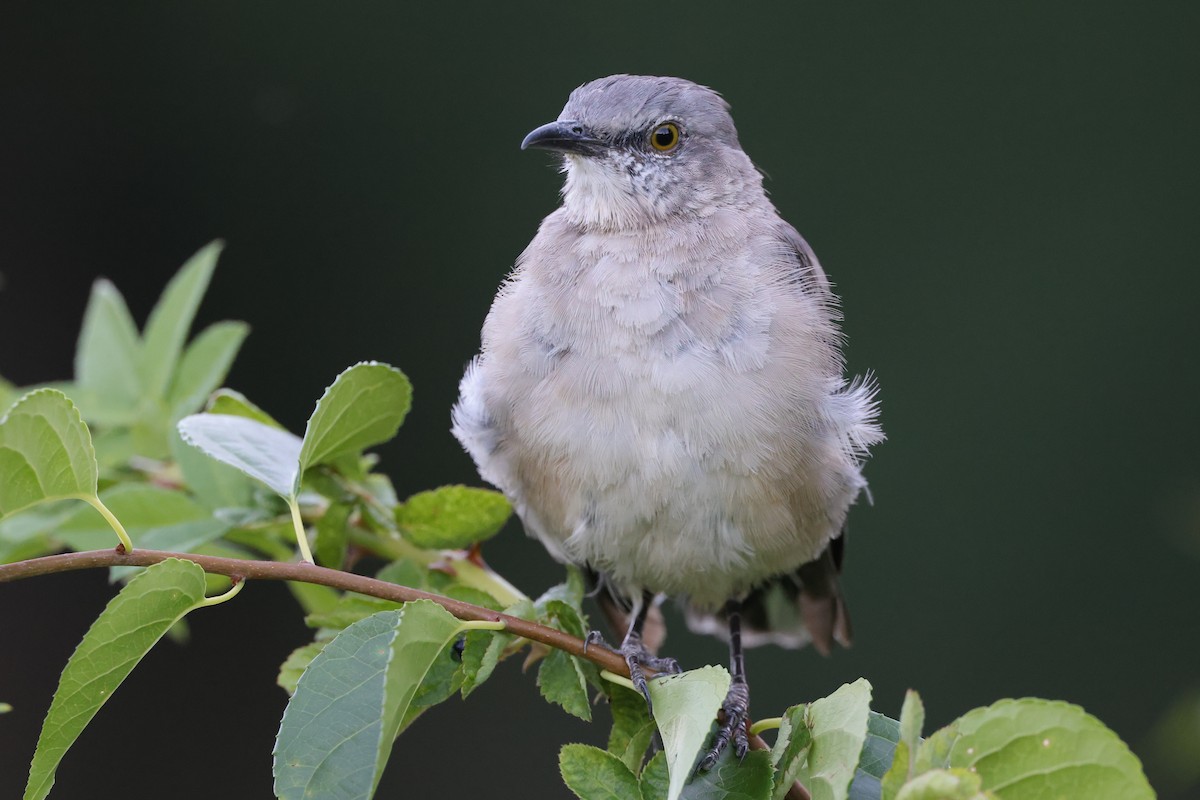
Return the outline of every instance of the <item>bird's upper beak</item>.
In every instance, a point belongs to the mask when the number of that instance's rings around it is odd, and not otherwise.
[[[607,143],[598,138],[580,123],[572,121],[556,121],[541,126],[530,132],[522,141],[521,149],[541,149],[587,156],[596,154],[607,148]]]

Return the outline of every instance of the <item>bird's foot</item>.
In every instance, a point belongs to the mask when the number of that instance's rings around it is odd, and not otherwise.
[[[614,648],[606,643],[600,631],[592,631],[584,638],[584,648],[586,653],[587,647],[598,644],[623,657],[630,672],[630,678],[635,688],[644,696],[651,717],[653,717],[653,707],[649,692],[645,668],[661,674],[675,674],[683,672],[679,664],[674,658],[656,656],[645,647],[641,637],[633,634],[627,635],[620,648]]]
[[[731,685],[721,709],[723,719],[715,737],[711,748],[697,766],[697,771],[707,771],[715,765],[723,751],[732,739],[735,753],[739,759],[744,758],[749,748],[747,727],[749,695],[747,682],[735,679]]]

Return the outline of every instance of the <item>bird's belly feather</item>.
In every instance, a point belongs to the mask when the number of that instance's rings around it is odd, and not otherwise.
[[[690,352],[636,356],[617,346],[606,353],[569,351],[540,379],[529,382],[527,395],[515,399],[502,446],[513,454],[511,478],[528,527],[560,558],[605,572],[615,585],[634,595],[644,589],[691,597],[696,604],[717,605],[771,576],[786,572],[815,557],[839,528],[849,497],[828,495],[831,484],[845,488],[832,472],[845,469],[839,453],[823,460],[817,408],[789,407],[796,392],[763,392],[763,370],[730,371],[726,355],[713,348],[696,347]]]

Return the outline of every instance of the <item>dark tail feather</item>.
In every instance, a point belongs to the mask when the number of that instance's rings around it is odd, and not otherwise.
[[[801,566],[795,573],[779,576],[753,589],[742,602],[743,644],[748,647],[771,643],[787,648],[798,648],[810,642],[822,655],[829,655],[835,643],[845,647],[850,646],[852,639],[851,623],[838,581],[844,546],[844,537],[839,535],[817,559]],[[694,631],[728,638],[727,623],[723,610],[707,614],[690,608],[686,610],[688,626]]]

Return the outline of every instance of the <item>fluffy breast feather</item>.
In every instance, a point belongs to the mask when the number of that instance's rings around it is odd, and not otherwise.
[[[560,560],[590,565],[631,595],[643,589],[690,596],[696,605],[714,605],[815,557],[841,527],[847,508],[864,484],[857,467],[862,448],[878,437],[869,390],[844,383],[832,297],[823,281],[804,277],[794,249],[776,234],[746,231],[736,215],[632,233],[595,235],[573,227],[560,212],[549,217],[497,297],[485,326],[483,352],[464,377],[453,429],[478,464],[484,478],[508,493],[527,528]]]

